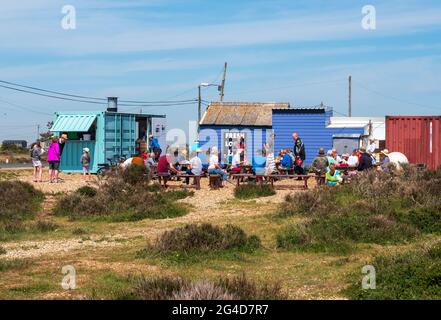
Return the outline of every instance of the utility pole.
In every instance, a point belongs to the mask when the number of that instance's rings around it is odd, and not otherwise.
[[[222,81],[220,87],[220,99],[221,103],[223,101],[224,93],[225,82],[227,69],[227,62],[225,62],[224,67],[224,69]]]
[[[198,88],[198,126],[201,120],[201,85],[199,85]]]
[[[37,128],[37,142],[40,138],[40,126],[38,123]]]
[[[350,74],[349,77],[349,88],[348,105],[348,116],[351,117],[352,115],[352,94],[351,90],[352,84],[352,78]]]

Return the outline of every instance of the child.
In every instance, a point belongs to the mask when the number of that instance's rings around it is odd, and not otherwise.
[[[34,182],[42,182],[42,169],[41,156],[44,152],[41,146],[40,142],[36,142],[33,146],[31,152],[31,157],[33,165],[33,170],[34,168],[33,174]]]
[[[87,181],[89,181],[91,176],[90,171],[90,163],[91,161],[90,152],[89,148],[85,147],[87,148],[83,148],[83,153],[80,160],[83,168],[83,174],[86,179],[86,174],[87,176]]]

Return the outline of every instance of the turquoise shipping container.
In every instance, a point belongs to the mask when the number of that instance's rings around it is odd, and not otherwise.
[[[60,169],[64,172],[82,172],[82,166],[80,160],[84,148],[90,149],[91,163],[91,172],[96,173],[101,165],[107,163],[121,157],[130,157],[139,152],[139,144],[145,144],[148,149],[148,136],[153,135],[159,138],[165,136],[165,115],[137,114],[106,111],[84,111],[79,112],[56,112],[54,122],[51,130],[55,135],[59,136],[67,133],[68,139],[65,143],[61,159],[61,164]],[[158,132],[158,122],[162,124]]]

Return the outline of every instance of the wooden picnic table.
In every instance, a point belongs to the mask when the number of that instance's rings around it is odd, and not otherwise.
[[[338,170],[344,173],[349,172],[347,171],[352,171],[357,170],[357,167],[355,166],[345,166],[337,165],[335,166],[336,170]]]
[[[240,173],[243,174],[251,174],[253,171],[253,166],[249,164],[242,164],[237,166],[241,169]]]
[[[276,185],[277,189],[289,189],[300,188],[305,190],[308,189],[308,182],[309,178],[314,177],[310,175],[301,175],[279,174],[263,175],[245,174],[233,174],[237,181],[237,185],[238,187],[245,177],[258,180],[261,185],[266,179],[274,189],[274,181],[278,181],[280,179],[284,179],[288,178],[292,179],[301,180],[305,183],[301,186],[289,185]]]
[[[160,184],[163,188],[171,187],[172,188],[193,188],[199,190],[201,189],[200,182],[201,176],[182,173],[174,175],[169,174],[171,173],[158,173],[153,176],[159,179],[158,180]],[[188,184],[182,184],[178,186],[176,185],[167,185],[167,183],[170,179],[173,176],[173,177],[184,178],[193,178],[195,183],[187,185]]]

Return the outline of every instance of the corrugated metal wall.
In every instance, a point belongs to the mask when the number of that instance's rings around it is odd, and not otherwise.
[[[332,116],[332,112],[328,111],[310,110],[312,111],[305,110],[301,112],[292,110],[273,110],[273,117],[272,122],[275,135],[275,150],[276,154],[280,149],[293,149],[292,133],[297,132],[305,145],[306,157],[305,164],[311,164],[317,154],[320,147],[324,148],[325,152],[333,147],[333,140],[332,136],[335,134],[358,134],[362,135],[364,132],[364,128],[327,128],[326,126],[329,122],[329,117]]]
[[[390,152],[396,151],[405,154],[410,162],[415,164],[420,163],[426,164],[428,168],[435,170],[441,163],[441,116],[386,116],[386,146]]]
[[[261,149],[263,144],[267,142],[267,136],[273,132],[270,128],[264,127],[252,127],[222,126],[200,126],[199,135],[199,146],[205,151],[214,146],[217,146],[222,155],[225,147],[224,134],[226,132],[246,132],[246,159],[251,162],[257,151]],[[203,162],[207,161],[203,155],[200,156]]]

